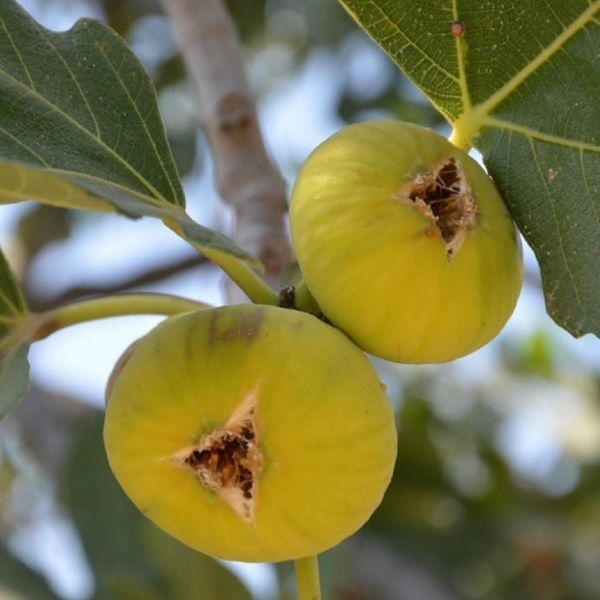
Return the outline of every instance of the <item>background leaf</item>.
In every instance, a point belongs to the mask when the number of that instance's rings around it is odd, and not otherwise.
[[[0,354],[0,420],[4,418],[8,413],[12,411],[25,396],[29,388],[29,364],[28,360],[29,344],[23,344],[6,354]]]
[[[5,353],[0,350],[0,420],[10,412],[26,394],[29,384],[29,364],[27,359],[29,344],[23,344],[15,348],[12,348]],[[8,335],[13,325],[26,311],[24,302],[18,285],[2,252],[0,250],[0,341]]]
[[[541,0],[494,2],[459,0],[453,2],[406,0],[401,3],[388,0],[341,0],[342,4],[455,126],[459,138],[466,141],[472,136],[522,232],[536,254],[541,267],[547,307],[556,322],[577,336],[590,332],[600,335],[600,214],[600,90],[600,2],[596,0]],[[465,35],[455,38],[450,29],[453,21],[462,21]]]
[[[17,317],[25,312],[25,304],[21,292],[8,263],[0,250],[0,316],[7,317]],[[0,320],[0,337],[5,334],[6,328],[3,328]]]

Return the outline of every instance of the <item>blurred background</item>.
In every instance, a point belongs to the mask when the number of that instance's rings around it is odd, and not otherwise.
[[[591,336],[575,341],[545,315],[538,268],[527,247],[525,288],[513,317],[498,339],[473,355],[446,365],[409,367],[375,361],[398,415],[399,453],[394,479],[380,508],[364,529],[320,559],[326,600],[600,599],[600,342]],[[70,328],[32,347],[32,388],[28,399],[0,425],[0,599],[244,599],[269,600],[293,598],[293,566],[221,563],[192,552],[154,528],[125,498],[108,470],[101,441],[103,389],[113,363],[129,343],[150,329],[159,319],[133,316]],[[317,144],[349,122],[392,116],[450,132],[437,113],[333,0],[229,0],[228,4],[242,36],[248,73],[268,148],[290,186],[302,161]],[[168,291],[216,304],[225,303],[223,276],[156,221],[68,211],[25,203],[0,208],[0,243],[23,284],[30,307],[41,310],[89,295],[128,290]],[[215,193],[210,156],[197,124],[196,105],[166,20],[155,0],[19,0],[45,27],[63,31],[81,16],[93,16],[111,25],[126,39],[156,82],[161,108],[193,216],[203,224],[227,233],[232,217]]]

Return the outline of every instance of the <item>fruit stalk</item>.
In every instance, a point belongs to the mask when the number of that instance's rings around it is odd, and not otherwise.
[[[208,305],[185,298],[166,294],[137,293],[139,294],[122,294],[81,301],[51,310],[39,315],[32,315],[36,322],[35,332],[31,338],[35,340],[40,340],[61,329],[76,324],[99,319],[118,316],[145,314],[172,315],[207,308]]]
[[[320,311],[318,304],[310,292],[304,280],[303,280],[296,286],[295,293],[295,307],[299,310],[312,314],[318,314]]]
[[[297,593],[297,600],[321,600],[320,582],[319,575],[318,557],[315,555],[295,560],[295,566]]]

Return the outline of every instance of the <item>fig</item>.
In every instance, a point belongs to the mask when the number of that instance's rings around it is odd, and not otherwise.
[[[152,522],[188,546],[218,558],[245,561],[283,561],[311,555],[333,546],[358,529],[377,507],[391,478],[397,446],[393,412],[376,374],[365,355],[339,331],[308,314],[276,307],[239,305],[188,313],[169,318],[132,346],[117,365],[108,387],[104,439],[110,467],[127,495]]]
[[[513,311],[521,287],[522,259],[520,240],[514,224],[492,180],[472,158],[433,131],[415,125],[390,120],[349,125],[316,148],[303,165],[292,192],[290,222],[294,247],[305,282],[326,317],[365,351],[391,361],[405,363],[443,363],[472,352],[496,336]]]

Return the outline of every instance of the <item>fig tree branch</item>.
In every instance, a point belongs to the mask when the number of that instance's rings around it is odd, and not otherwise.
[[[86,297],[110,295],[161,282],[166,279],[200,266],[209,266],[208,260],[201,255],[195,253],[186,256],[166,265],[155,266],[135,274],[129,278],[112,283],[93,285],[76,285],[63,291],[56,295],[48,298],[42,296],[31,289],[31,284],[25,286],[26,297],[29,308],[36,312],[42,312],[71,302]]]
[[[200,119],[211,149],[215,167],[218,191],[223,199],[235,209],[236,221],[233,237],[238,244],[261,260],[266,268],[266,279],[270,284],[279,286],[281,275],[289,259],[290,251],[284,223],[287,204],[285,183],[267,153],[260,130],[255,107],[244,72],[239,39],[234,23],[221,0],[162,0],[162,4],[169,17],[189,75],[198,95]]]

